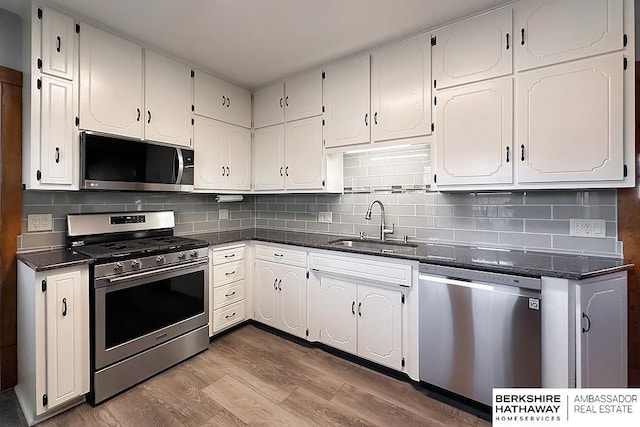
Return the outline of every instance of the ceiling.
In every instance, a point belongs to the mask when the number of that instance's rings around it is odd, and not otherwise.
[[[133,39],[199,66],[248,89],[253,89],[273,81],[391,41],[411,35],[510,1],[506,0],[181,0],[47,0],[76,15],[97,21],[132,37]],[[0,7],[18,14],[28,0],[0,0]]]

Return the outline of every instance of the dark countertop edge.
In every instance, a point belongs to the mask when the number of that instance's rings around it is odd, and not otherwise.
[[[16,258],[35,271],[45,271],[93,263],[95,259],[69,250],[65,248],[58,249],[52,249],[28,252],[20,252],[16,254]]]

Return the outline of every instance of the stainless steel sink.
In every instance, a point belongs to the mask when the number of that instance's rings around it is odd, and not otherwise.
[[[415,254],[417,246],[416,244],[386,241],[384,242],[376,240],[354,239],[341,239],[328,242],[329,245],[339,247],[348,248],[356,250],[368,251],[372,252],[385,253]]]

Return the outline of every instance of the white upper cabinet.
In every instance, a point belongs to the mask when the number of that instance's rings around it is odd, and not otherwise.
[[[310,117],[322,114],[322,74],[319,69],[290,79],[283,83],[278,83],[262,89],[254,93],[254,128],[259,128]]]
[[[370,109],[370,55],[365,55],[356,58],[331,65],[325,68],[325,75],[323,91],[325,111],[323,116],[325,120],[324,133],[325,147],[330,148],[369,143],[371,118]]]
[[[373,52],[371,62],[372,107],[373,141],[380,141],[426,135],[431,133],[431,65],[430,42],[428,35],[422,35]]]
[[[623,48],[623,0],[530,0],[514,5],[515,16],[516,46],[517,50],[516,61],[518,71],[608,52]]]
[[[293,190],[300,189],[322,189],[324,185],[323,174],[324,160],[322,142],[322,118],[319,116],[287,123],[285,125],[285,188]]]
[[[513,134],[512,130],[513,112],[513,81],[511,76],[499,79],[438,91],[436,110],[436,168],[435,181],[438,186],[481,184],[509,184],[513,182]]]
[[[131,42],[86,24],[81,24],[80,61],[80,128],[142,139],[143,133],[143,95],[142,48]]]
[[[243,127],[231,125],[226,125],[226,130],[225,135],[228,145],[226,181],[225,188],[231,190],[251,190],[251,133],[249,129]]]
[[[70,80],[74,79],[75,51],[76,38],[75,33],[75,24],[73,18],[46,7],[42,7],[37,12],[39,17],[42,21],[41,42],[41,71],[46,74]]]
[[[511,74],[512,70],[512,53],[514,49],[514,42],[512,30],[512,8],[507,8],[466,20],[446,27],[435,32],[431,40],[432,48],[433,73],[434,85],[438,89]]]
[[[518,118],[517,145],[518,181],[525,183],[554,182],[617,181],[623,180],[624,160],[623,139],[623,54],[617,53],[520,73],[517,85],[519,103],[517,109]]]
[[[284,154],[284,124],[280,124],[254,130],[253,147],[253,158],[255,159],[253,168],[254,190],[284,190],[284,169],[285,165]]]
[[[192,96],[193,90],[191,72],[191,68],[184,64],[146,49],[145,54],[145,139],[184,146],[191,146],[192,133],[191,116]]]
[[[194,85],[194,110],[196,114],[222,121],[247,128],[251,128],[251,97],[250,92],[201,71],[196,71]]]

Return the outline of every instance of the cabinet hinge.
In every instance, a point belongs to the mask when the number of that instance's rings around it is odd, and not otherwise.
[[[309,279],[310,278],[310,274],[307,270],[306,274],[306,278]]]
[[[628,66],[628,61],[626,57],[624,57],[623,60],[623,70],[626,70]]]
[[[435,174],[434,173],[433,178],[434,183],[437,183],[437,175]]]
[[[47,283],[46,279],[43,279],[41,283],[41,286],[42,292],[46,292],[47,288]]]
[[[627,164],[623,165],[623,177],[627,177],[628,173],[627,165],[625,165]]]
[[[43,406],[47,406],[48,404],[48,398],[47,394],[43,394],[42,398],[42,402]]]
[[[76,33],[78,33],[79,35],[80,29],[80,24],[76,24],[75,29]]]
[[[194,112],[195,112],[195,106],[193,103],[191,106],[191,111]]]
[[[309,334],[309,329],[307,328],[305,332],[305,334],[308,338]]]
[[[41,79],[37,79],[37,89],[40,90],[42,86],[42,82]]]
[[[405,367],[405,358],[403,357],[401,361],[401,366],[404,367]]]
[[[403,293],[401,296],[401,303],[404,304],[405,304],[405,296]]]
[[[432,36],[431,39],[431,46],[436,46],[437,41],[436,36]]]
[[[324,71],[322,73],[322,79],[326,79],[326,75]]]
[[[42,19],[43,13],[42,9],[40,8],[38,8],[37,11],[37,15],[38,19]]]
[[[322,126],[325,126],[325,119],[323,119],[322,122]]]
[[[323,104],[322,109],[322,113],[325,113],[325,107]]]
[[[437,81],[435,78],[433,81],[433,88],[435,89],[437,86]]]
[[[623,47],[626,47],[628,43],[628,41],[627,34],[623,34]]]
[[[39,170],[37,170],[36,175],[37,180],[40,181],[41,179],[41,171]]]
[[[192,117],[191,122],[192,127],[194,124],[194,120]]]
[[[190,73],[191,78],[194,78],[195,76],[195,71],[193,70],[191,70]]]
[[[78,126],[79,126],[80,122],[80,120],[78,116],[76,116],[75,119],[75,125]]]
[[[323,180],[322,183],[322,187],[326,186],[325,185],[325,180]]]
[[[431,125],[431,131],[434,132],[435,126],[433,122]]]
[[[38,58],[37,61],[37,67],[38,69],[42,69],[42,62],[41,58]]]
[[[437,105],[437,97],[434,97],[434,105]]]

